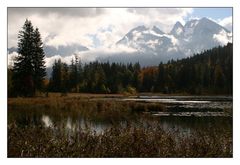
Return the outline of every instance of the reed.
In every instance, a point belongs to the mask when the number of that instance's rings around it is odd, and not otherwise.
[[[35,98],[10,98],[8,101],[8,157],[232,157],[232,129],[227,129],[215,128],[197,129],[189,134],[185,135],[180,130],[170,131],[163,130],[157,119],[145,112],[160,111],[158,112],[167,111],[166,107],[162,104],[156,103],[149,103],[126,101],[122,101],[118,99],[106,99],[106,97],[82,96],[69,96],[63,97],[54,95],[54,97],[51,96],[47,98],[43,97]],[[66,131],[60,123],[63,118],[65,119],[70,116],[72,120],[76,120],[80,117],[87,121],[85,124],[85,129],[70,130]],[[91,130],[90,122],[96,122],[107,123],[109,126],[100,133],[95,132]],[[45,127],[40,118],[45,114],[54,117],[52,127]]]

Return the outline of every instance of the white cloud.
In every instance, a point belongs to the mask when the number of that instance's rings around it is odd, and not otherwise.
[[[171,41],[173,45],[178,45],[179,43],[178,39],[176,38],[172,35],[165,35],[166,37],[171,38]]]
[[[139,25],[151,26],[156,25],[165,32],[169,32],[176,21],[184,22],[184,18],[192,12],[192,9],[188,8],[116,8],[66,8],[9,8],[8,13],[8,47],[17,46],[17,35],[23,25],[26,18],[30,19],[32,21],[33,25],[38,27],[41,33],[44,43],[56,47],[60,45],[80,44],[90,48],[95,48],[94,42],[90,35],[95,35],[101,44],[96,47],[108,47],[119,40],[131,29]],[[110,31],[107,30],[103,31],[99,29],[107,29],[111,27]],[[49,38],[52,34],[56,37]]]
[[[161,45],[162,43],[163,42],[159,42],[156,38],[155,40],[150,40],[147,42],[146,43],[147,45],[153,49],[155,49],[156,44],[157,44]]]
[[[52,67],[55,61],[56,60],[61,59],[62,62],[69,64],[71,64],[71,60],[75,58],[75,55],[71,55],[69,56],[63,57],[59,55],[57,55],[43,59],[45,60],[45,66],[48,67]],[[12,52],[14,53],[8,54],[8,67],[11,67],[9,68],[13,67],[15,59],[18,55],[17,52]]]
[[[98,48],[90,51],[80,52],[78,54],[79,58],[84,62],[89,62],[97,60],[99,57],[102,58],[108,58],[108,57],[117,55],[122,54],[126,54],[131,55],[138,51],[137,50],[133,48],[128,47],[121,45],[115,46],[114,44],[114,46],[107,48]]]
[[[45,58],[45,66],[48,67],[52,67],[53,63],[54,65],[55,60],[61,59],[62,63],[64,61],[66,61],[62,59],[64,58],[59,55],[57,55],[47,58]]]
[[[71,64],[71,60],[74,59],[76,54],[80,60],[84,63],[86,63],[98,60],[99,57],[104,58],[116,55],[122,54],[126,54],[130,55],[136,52],[136,50],[132,48],[126,47],[122,45],[117,45],[119,46],[114,46],[110,48],[98,48],[93,50],[82,52],[75,53],[74,55],[71,55],[63,57],[59,55],[57,55],[50,57],[45,58],[46,66],[47,67],[52,67],[53,63],[54,65],[55,60],[61,59],[61,61],[67,64]]]
[[[169,47],[167,51],[168,52],[177,52],[178,48],[176,47]]]
[[[230,34],[225,31],[226,30],[221,30],[218,34],[214,34],[213,36],[213,40],[214,39],[219,42],[222,44],[220,45],[225,45],[229,42],[232,42],[232,36],[231,32]]]
[[[18,53],[16,52],[12,52],[14,53],[8,54],[8,67],[11,67],[9,68],[13,67],[15,59],[18,55]]]
[[[229,30],[230,31],[232,31],[232,16],[228,17],[218,20],[218,23]]]
[[[186,17],[193,12],[193,9],[191,8],[131,8],[133,9],[128,9],[128,10],[136,15],[140,18],[140,22],[144,20],[144,24],[147,26],[151,26],[156,25],[162,30],[165,32],[169,32],[172,28],[173,25],[178,21],[182,23],[183,24],[185,24],[184,18]]]

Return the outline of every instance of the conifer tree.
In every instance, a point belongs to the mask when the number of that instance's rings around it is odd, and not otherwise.
[[[34,68],[34,82],[36,90],[40,90],[40,92],[43,88],[43,82],[44,78],[46,75],[46,70],[44,58],[45,56],[43,48],[43,44],[41,38],[40,33],[37,27],[36,30],[34,32],[34,47],[35,45],[34,52],[33,64]]]
[[[34,30],[34,28],[31,22],[32,21],[26,20],[21,31],[19,32],[18,37],[18,56],[15,61],[14,63],[13,72],[13,81],[14,91],[16,96],[34,96],[36,91],[42,89],[43,79],[46,74],[45,70],[44,61],[44,52],[43,50],[41,38],[38,29]]]

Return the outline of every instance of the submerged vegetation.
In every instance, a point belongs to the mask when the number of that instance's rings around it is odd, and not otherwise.
[[[121,101],[121,96],[117,96],[117,98],[107,99],[103,97],[82,96],[78,97],[74,96],[69,96],[65,97],[33,98],[11,98],[8,102],[8,157],[232,157],[232,132],[231,124],[223,123],[222,129],[213,125],[207,128],[202,129],[199,122],[198,127],[187,131],[183,129],[175,128],[164,129],[161,124],[162,120],[149,114],[148,112],[156,111],[163,112],[168,110],[164,104],[127,101]],[[43,116],[47,116],[51,117],[48,124],[44,124]],[[99,129],[92,129],[94,123],[101,126]],[[67,124],[63,123],[64,119]]]

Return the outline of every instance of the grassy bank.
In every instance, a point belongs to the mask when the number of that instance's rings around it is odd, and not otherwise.
[[[145,112],[160,111],[160,112],[167,111],[165,105],[158,103],[150,103],[127,101],[121,101],[114,99],[105,99],[106,97],[83,95],[85,96],[69,96],[63,97],[55,95],[47,98],[43,97],[39,98],[10,98],[8,101],[8,157],[232,157],[232,129],[211,127],[202,129],[197,129],[187,134],[181,130],[177,129],[173,131],[164,130],[160,125],[161,121]],[[94,122],[107,123],[108,127],[101,133],[97,133],[91,130],[89,123],[85,123],[87,129],[67,130],[61,125],[62,120],[68,119],[70,115],[72,121],[78,121],[80,117],[87,121]],[[41,116],[46,115],[51,116],[53,124],[49,127],[44,126]],[[118,98],[123,96],[114,96]]]

